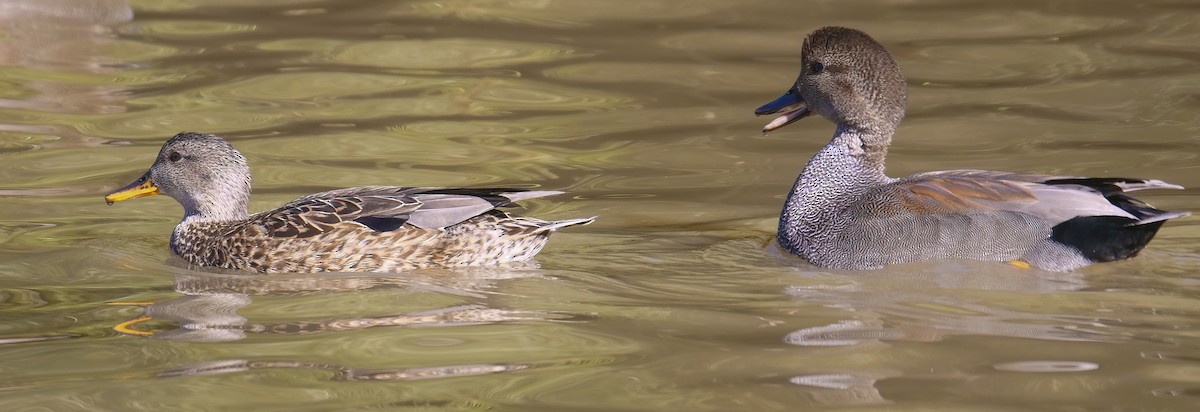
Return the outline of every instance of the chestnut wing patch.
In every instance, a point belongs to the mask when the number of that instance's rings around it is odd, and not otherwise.
[[[1006,208],[1004,204],[1028,204],[1036,202],[1037,198],[1030,190],[1020,183],[1001,180],[982,180],[955,178],[942,178],[940,179],[924,179],[899,186],[902,196],[904,208],[916,213],[968,213],[978,211],[992,211]]]
[[[1035,216],[1050,224],[1056,224],[1080,216],[1110,216],[1133,217],[1129,213],[1114,205],[1104,192],[1120,189],[1120,185],[1137,188],[1160,182],[1124,182],[1116,183],[1105,181],[1087,186],[1081,184],[1085,179],[967,170],[926,173],[903,179],[881,187],[866,196],[875,196],[878,206],[864,211],[867,216],[889,216],[897,214],[974,214],[1000,212],[1017,212]]]

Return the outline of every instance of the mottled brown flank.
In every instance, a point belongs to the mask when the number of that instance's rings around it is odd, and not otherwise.
[[[551,233],[559,227],[554,222],[511,216],[503,212],[493,211],[443,229],[423,229],[408,225],[391,232],[377,232],[355,222],[323,223],[296,231],[268,227],[261,215],[239,222],[204,222],[182,225],[178,228],[172,245],[174,252],[193,264],[266,273],[291,272],[328,272],[400,271],[422,268],[485,265],[530,259],[542,249]],[[569,224],[589,223],[589,219]]]

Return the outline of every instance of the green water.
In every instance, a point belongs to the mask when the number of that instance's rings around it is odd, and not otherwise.
[[[795,77],[802,35],[821,25],[840,24],[865,30],[892,50],[909,79],[909,112],[888,158],[891,176],[960,167],[1071,175],[1148,177],[1199,188],[1200,84],[1200,7],[1191,2],[747,1],[448,0],[444,1],[10,0],[0,4],[0,411],[136,410],[315,411],[363,410],[638,411],[896,410],[901,411],[1190,411],[1200,409],[1200,227],[1195,218],[1171,221],[1138,259],[1063,273],[1047,273],[982,262],[930,262],[862,272],[821,271],[769,247],[783,197],[808,157],[827,141],[833,125],[814,117],[764,137],[751,110],[781,94]],[[166,240],[182,209],[164,196],[105,206],[101,196],[141,175],[167,137],[185,129],[222,134],[249,158],[254,175],[253,210],[262,210],[315,191],[355,185],[512,186],[568,191],[568,195],[530,201],[524,213],[547,219],[600,215],[595,224],[558,233],[534,265],[382,275],[255,276],[190,272],[170,257]],[[1146,192],[1143,198],[1164,209],[1195,211],[1200,191]]]

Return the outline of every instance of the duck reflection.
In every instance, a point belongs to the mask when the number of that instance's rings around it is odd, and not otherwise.
[[[411,327],[458,326],[534,320],[564,320],[572,316],[560,313],[490,308],[483,304],[474,303],[393,315],[292,321],[273,323],[252,322],[237,312],[252,303],[252,296],[339,293],[390,288],[400,288],[454,296],[474,301],[483,301],[497,280],[536,276],[536,271],[524,270],[534,267],[535,262],[497,267],[470,268],[466,270],[430,270],[407,272],[400,274],[360,274],[282,275],[262,276],[231,272],[221,273],[202,272],[182,267],[174,267],[174,289],[185,296],[145,305],[143,316],[123,322],[113,328],[121,333],[159,339],[180,340],[198,342],[217,342],[244,339],[247,333],[288,335],[348,331],[379,327]],[[151,330],[141,326],[151,322],[159,330]]]
[[[405,381],[453,377],[475,376],[528,369],[532,365],[516,364],[475,364],[420,368],[411,368],[384,370],[373,370],[353,368],[329,363],[290,361],[270,361],[224,360],[222,361],[205,362],[160,372],[157,377],[184,377],[236,373],[259,369],[308,369],[328,371],[334,374],[334,380],[345,381]]]
[[[870,273],[855,277],[850,283],[833,287],[823,286],[792,286],[785,291],[790,295],[808,301],[825,302],[828,306],[853,310],[854,318],[827,325],[801,329],[786,335],[784,342],[799,346],[846,346],[888,340],[923,341],[928,342],[941,340],[947,336],[972,334],[1077,341],[1106,339],[1105,335],[1074,327],[1061,316],[1050,314],[1043,315],[964,299],[964,295],[974,294],[1001,295],[1013,291],[1013,298],[1028,298],[1028,292],[1046,293],[1078,290],[1086,285],[1077,273],[1048,272],[1020,273],[1017,269],[1003,270],[1003,275],[972,271],[970,263],[952,270],[924,271],[888,270],[886,274]]]
[[[802,328],[784,335],[783,342],[792,345],[821,349],[830,358],[850,358],[880,351],[894,341],[935,342],[956,335],[981,335],[1069,341],[1108,341],[1119,339],[1090,329],[1090,320],[1066,318],[1051,311],[1038,313],[1019,301],[1043,294],[1081,290],[1088,285],[1081,274],[1070,272],[1050,272],[997,266],[993,263],[965,261],[906,265],[839,276],[832,272],[811,272],[816,281],[809,285],[788,287],[784,292],[798,299],[845,311],[847,318],[828,324]],[[807,388],[814,399],[826,405],[862,405],[890,403],[875,385],[881,380],[906,376],[902,369],[877,366],[879,362],[863,362],[861,369],[846,362],[833,369],[815,367],[792,376],[788,382]],[[785,254],[775,243],[767,249],[778,259],[799,260]]]
[[[432,270],[393,274],[332,274],[293,276],[286,275],[270,276],[200,272],[180,267],[174,269],[174,289],[185,296],[145,305],[143,316],[122,323],[113,328],[121,333],[155,339],[197,342],[220,342],[244,339],[248,334],[297,335],[344,332],[383,327],[449,327],[521,321],[569,320],[571,315],[560,313],[492,308],[480,303],[499,280],[538,276],[536,271],[525,270],[534,263],[498,268],[473,268],[458,271]],[[237,312],[250,305],[257,296],[310,296],[314,294],[337,293],[347,294],[389,288],[449,295],[471,303],[391,315],[335,318],[276,322],[256,322]],[[159,372],[157,377],[181,377],[245,372],[256,369],[307,369],[329,371],[337,381],[402,381],[490,374],[528,369],[534,365],[511,363],[462,364],[414,368],[374,369],[357,368],[334,363],[299,360],[277,360],[225,359],[191,364]]]

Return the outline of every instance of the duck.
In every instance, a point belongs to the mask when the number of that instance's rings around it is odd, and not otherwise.
[[[104,196],[107,204],[159,194],[175,199],[184,209],[183,217],[172,233],[169,244],[172,252],[193,265],[262,273],[363,272],[396,272],[418,269],[492,265],[530,260],[545,246],[550,235],[562,228],[591,223],[596,217],[549,221],[513,215],[503,209],[515,208],[519,201],[561,194],[557,191],[504,188],[455,188],[368,186],[338,189],[307,195],[270,210],[249,215],[248,206],[251,190],[251,172],[246,158],[226,140],[214,134],[182,132],[165,141],[150,169],[132,183]]]
[[[979,170],[933,171],[896,179],[885,175],[886,154],[906,109],[906,81],[897,63],[887,49],[863,31],[833,26],[816,29],[807,35],[801,49],[801,73],[785,94],[755,110],[755,115],[778,115],[761,130],[765,135],[816,113],[837,125],[830,141],[809,160],[786,198],[775,239],[782,248],[818,267],[851,270],[879,269],[889,265],[920,261],[962,259],[1008,262],[1018,267],[1070,272],[1094,263],[1122,260],[1136,256],[1156,234],[1165,221],[1190,214],[1160,210],[1128,194],[1133,191],[1149,189],[1184,189],[1176,185],[1153,179],[1076,177]]]

